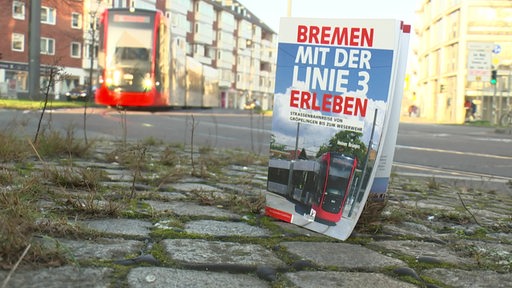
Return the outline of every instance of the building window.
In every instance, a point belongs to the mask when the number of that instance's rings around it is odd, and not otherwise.
[[[81,50],[81,44],[78,42],[72,42],[70,47],[71,49],[71,57],[74,58],[80,58]]]
[[[91,45],[89,44],[90,45],[86,45],[85,51],[85,55],[87,59],[90,59],[91,57]],[[96,44],[94,47],[94,58],[98,58],[98,47]]]
[[[76,29],[80,29],[82,25],[81,24],[82,21],[81,17],[82,15],[78,13],[72,13],[71,22],[71,27]]]
[[[40,50],[41,48],[41,54],[52,55],[56,54],[55,53],[55,40],[51,38],[47,38],[41,37]]]
[[[13,1],[13,10],[12,12],[13,18],[23,20],[25,19],[25,4],[22,2],[17,1]]]
[[[113,1],[113,8],[126,8],[127,6],[127,2],[129,1],[121,0],[117,0]],[[130,2],[132,2],[131,0]]]
[[[56,25],[56,10],[53,8],[45,7],[41,7],[41,23]]]
[[[24,51],[24,34],[13,33],[12,35],[12,39],[11,43],[12,43],[11,49],[14,51],[20,51],[20,52]]]

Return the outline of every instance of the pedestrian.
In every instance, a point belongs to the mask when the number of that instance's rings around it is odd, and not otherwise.
[[[472,120],[475,120],[476,119],[476,115],[475,117],[477,109],[477,108],[476,104],[472,101],[471,102],[471,114]]]
[[[469,100],[466,100],[464,104],[465,114],[465,120],[467,123],[470,119],[471,113],[471,103],[473,103]]]
[[[419,115],[418,111],[418,107],[414,105],[410,105],[408,109],[409,117],[418,117]]]

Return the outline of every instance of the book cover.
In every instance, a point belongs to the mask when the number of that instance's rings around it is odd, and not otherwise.
[[[279,35],[276,78],[266,199],[266,215],[288,222],[343,240],[349,237],[363,209],[374,178],[381,145],[384,140],[389,119],[388,110],[392,103],[400,56],[401,21],[391,19],[321,19],[288,17],[281,19]]]

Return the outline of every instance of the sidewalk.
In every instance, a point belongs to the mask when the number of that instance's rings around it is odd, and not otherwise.
[[[48,268],[22,265],[13,274],[5,287],[279,287],[509,287],[512,282],[512,195],[498,191],[482,191],[461,181],[451,185],[394,176],[385,210],[374,222],[359,226],[347,242],[342,242],[262,215],[267,170],[264,162],[256,160],[249,165],[242,164],[248,158],[225,151],[210,151],[200,156],[211,162],[232,159],[232,163],[220,166],[219,170],[205,169],[198,155],[196,166],[202,176],[191,176],[190,152],[183,149],[177,152],[172,169],[189,171],[177,180],[170,177],[164,184],[151,181],[160,171],[144,172],[144,181],[134,181],[134,169],[105,160],[115,147],[110,143],[99,143],[95,147],[94,160],[74,160],[74,168],[99,168],[109,177],[101,183],[103,197],[87,203],[87,192],[58,187],[51,191],[69,198],[42,198],[37,207],[43,211],[73,211],[66,207],[66,202],[81,199],[83,204],[92,203],[107,210],[113,203],[106,200],[109,194],[120,191],[128,195],[135,186],[135,199],[119,216],[111,217],[68,213],[69,222],[83,233],[56,238],[50,235],[38,235],[37,240],[44,247],[61,251],[69,261],[63,266]],[[149,146],[146,156],[154,162],[162,158],[166,150]],[[9,270],[0,270],[0,284],[7,277]],[[33,162],[37,170],[45,169],[37,162]]]

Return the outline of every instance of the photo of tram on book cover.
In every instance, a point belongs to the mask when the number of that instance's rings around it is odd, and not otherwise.
[[[401,22],[396,20],[282,18],[280,25],[271,140],[266,199],[266,215],[288,222],[343,240],[349,237],[361,213],[371,187],[378,159],[379,150],[386,133],[389,105],[392,99],[400,46]]]

